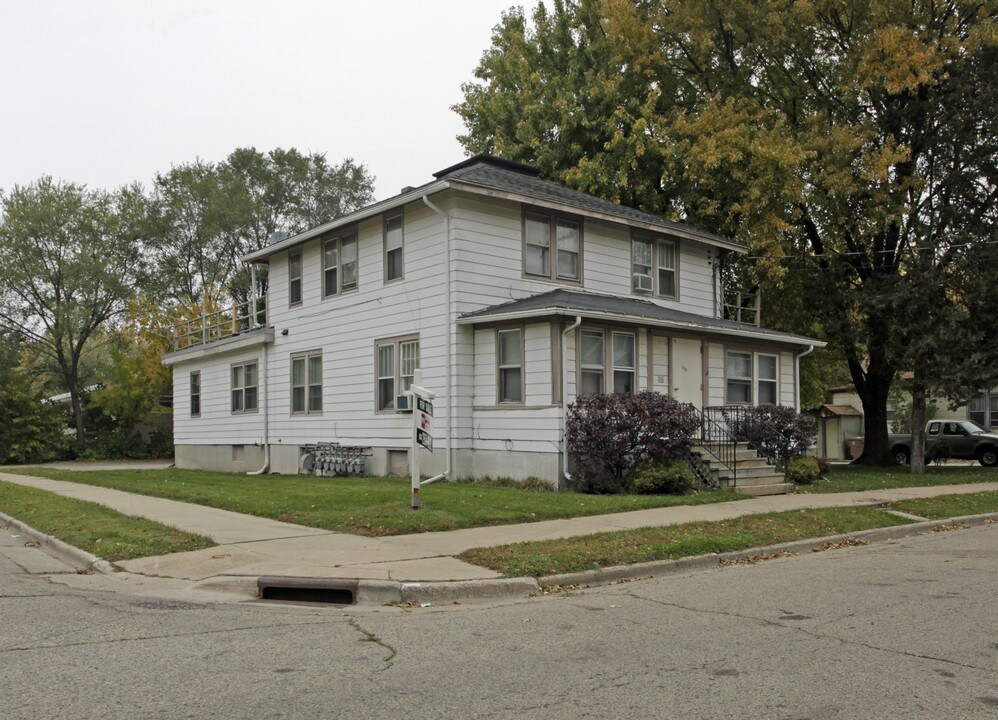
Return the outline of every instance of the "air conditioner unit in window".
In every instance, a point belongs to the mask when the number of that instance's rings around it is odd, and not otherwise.
[[[633,290],[641,292],[653,292],[653,278],[651,275],[641,274],[633,274]]]
[[[398,394],[395,399],[395,411],[401,413],[412,413],[412,396],[409,394]]]

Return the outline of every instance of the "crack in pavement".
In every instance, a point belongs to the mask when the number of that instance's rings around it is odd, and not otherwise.
[[[388,656],[384,659],[385,665],[381,672],[390,669],[393,665],[393,661],[397,654],[397,650],[392,646],[384,641],[376,634],[362,627],[356,619],[351,617],[347,623],[363,636],[361,642],[371,642],[376,644],[388,651]]]
[[[947,663],[958,667],[988,672],[993,672],[998,668],[984,667],[964,663],[951,659],[888,648],[826,634],[814,632],[799,626],[788,625],[765,618],[726,611],[713,610],[691,607],[647,597],[643,597],[632,592],[624,593],[636,600],[641,600],[655,604],[696,613],[729,617],[734,619],[755,621],[768,625],[797,632],[821,640],[833,640],[845,645],[856,646],[888,654],[918,659]]]

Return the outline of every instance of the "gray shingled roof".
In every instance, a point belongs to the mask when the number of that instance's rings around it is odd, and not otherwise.
[[[476,186],[520,195],[538,200],[556,203],[585,212],[599,213],[626,221],[642,223],[685,235],[694,235],[709,241],[740,249],[748,249],[744,245],[725,237],[707,232],[687,225],[670,221],[656,215],[608,201],[590,194],[541,179],[533,168],[485,155],[479,155],[434,174],[438,179],[456,181]]]
[[[619,316],[621,320],[641,324],[642,319],[650,324],[683,327],[693,330],[712,331],[728,335],[743,335],[755,338],[809,345],[825,346],[824,342],[801,336],[721,319],[717,319],[664,307],[648,300],[599,294],[573,289],[557,289],[525,298],[500,304],[463,314],[460,319],[465,323],[496,321],[508,316],[579,315],[595,314]]]

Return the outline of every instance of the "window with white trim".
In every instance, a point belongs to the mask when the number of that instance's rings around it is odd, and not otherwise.
[[[582,274],[582,224],[580,219],[563,216],[547,211],[532,209],[524,209],[523,228],[524,275],[555,281],[580,283]]]
[[[325,239],[323,243],[323,298],[330,297],[357,288],[358,268],[358,253],[356,232],[345,234]]]
[[[604,393],[605,344],[604,339],[604,334],[602,330],[582,329],[579,334],[579,348],[580,380],[578,394],[584,396]]]
[[[231,365],[231,412],[236,413],[256,412],[258,408],[258,384],[257,361]]]
[[[294,354],[291,359],[291,414],[321,414],[323,407],[323,381],[322,356],[321,352]]]
[[[764,353],[754,353],[746,351],[727,351],[725,362],[726,388],[726,404],[740,404],[777,405],[779,398],[779,385],[778,380],[779,364],[777,355]]]
[[[636,364],[635,335],[631,333],[612,332],[613,393],[617,394],[629,394],[635,391]]]
[[[201,375],[200,371],[194,371],[190,373],[190,413],[191,417],[196,417],[200,416],[201,410]]]
[[[414,379],[415,370],[419,368],[419,340],[414,338],[383,339],[376,342],[376,408],[379,412],[394,410],[395,396],[410,389]]]
[[[677,263],[677,241],[637,234],[632,237],[632,288],[634,292],[651,294],[666,298],[678,298]]]
[[[302,290],[303,258],[302,250],[298,250],[290,253],[288,257],[289,293],[289,305],[293,306],[301,304],[303,299]]]
[[[524,395],[523,356],[523,337],[522,330],[518,328],[509,330],[497,330],[497,363],[498,379],[497,398],[499,404],[522,404]]]
[[[756,353],[757,385],[757,398],[756,403],[760,405],[778,405],[778,379],[777,374],[778,360],[776,355]]]
[[[998,393],[985,393],[985,394],[972,398],[968,405],[968,419],[980,427],[986,429],[994,429],[998,428]]]
[[[404,226],[402,213],[385,218],[384,227],[385,282],[404,278]]]

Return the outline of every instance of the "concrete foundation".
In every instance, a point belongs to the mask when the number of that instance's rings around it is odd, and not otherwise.
[[[454,451],[454,466],[451,478],[507,477],[519,480],[534,477],[545,479],[555,487],[559,487],[560,469],[560,456],[557,452],[543,453],[459,449]],[[175,445],[175,464],[179,468],[226,472],[251,472],[261,468],[264,461],[263,447],[258,445]],[[376,476],[394,474],[407,477],[409,473],[409,448],[373,448],[371,457],[367,459],[367,473]],[[270,473],[294,475],[299,474],[299,460],[302,450],[298,445],[271,445]],[[421,475],[432,476],[444,472],[446,464],[446,453],[442,445],[434,454],[420,449]]]

